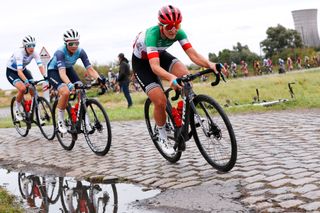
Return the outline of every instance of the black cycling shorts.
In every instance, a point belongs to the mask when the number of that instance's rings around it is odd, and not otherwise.
[[[15,85],[18,81],[22,81],[23,82],[21,78],[18,75],[18,71],[13,70],[9,68],[7,68],[6,73],[7,78],[10,83],[14,86],[15,86]],[[24,68],[23,73],[25,76],[29,81],[29,82],[33,82],[34,81],[30,71],[26,69],[25,70]]]
[[[59,71],[56,69],[50,69],[52,70],[48,70],[48,78],[50,85],[51,85],[56,89],[60,89],[61,86],[65,85],[65,84],[60,77]],[[80,80],[77,74],[73,68],[72,67],[70,68],[66,68],[66,74],[71,82],[72,83],[80,82]]]
[[[158,87],[162,87],[159,85],[161,85],[159,77],[153,72],[150,65],[149,60],[144,59],[140,59],[133,54],[132,57],[132,66],[134,73],[135,76],[143,90],[147,93],[154,88]],[[160,66],[164,69],[169,72],[171,72],[172,67],[177,61],[178,63],[178,59],[167,52],[166,51],[162,51],[159,55],[160,62]]]

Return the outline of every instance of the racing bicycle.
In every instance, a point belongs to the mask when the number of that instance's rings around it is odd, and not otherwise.
[[[173,90],[170,88],[165,91],[167,99],[166,112],[167,116],[166,125],[166,129],[169,143],[174,150],[174,154],[166,152],[158,142],[158,129],[153,117],[153,104],[149,98],[145,101],[144,109],[145,119],[148,131],[155,146],[162,156],[168,161],[173,163],[178,161],[181,157],[182,153],[186,148],[186,142],[193,138],[200,152],[208,163],[213,167],[219,171],[226,172],[231,170],[235,165],[237,157],[237,144],[235,135],[230,121],[221,106],[212,98],[206,95],[197,95],[193,92],[191,81],[203,75],[210,73],[214,73],[216,77],[215,81],[210,84],[213,86],[218,85],[221,77],[225,81],[223,74],[221,74],[222,64],[217,64],[218,73],[215,73],[213,70],[209,69],[193,74],[186,75],[177,79],[178,84],[182,86],[182,91],[176,90],[174,97],[172,94]],[[183,100],[183,106],[181,111],[181,115],[175,112],[174,102],[181,96]],[[177,122],[181,118],[181,123]]]
[[[51,140],[54,138],[55,134],[52,119],[53,118],[50,104],[44,97],[39,96],[36,85],[46,80],[44,79],[37,81],[31,83],[26,92],[27,94],[30,89],[32,94],[33,92],[33,97],[29,100],[24,99],[22,100],[20,109],[19,109],[22,119],[18,120],[15,113],[16,103],[16,97],[13,97],[11,101],[11,115],[14,127],[20,135],[24,137],[28,135],[32,123],[36,124],[40,129],[41,132],[46,139]],[[34,119],[34,113],[36,119]]]
[[[85,139],[91,150],[97,155],[103,156],[109,151],[111,144],[111,127],[109,119],[107,114],[104,108],[98,100],[88,98],[85,91],[94,86],[98,86],[100,83],[88,84],[80,84],[75,84],[75,93],[70,95],[69,102],[65,111],[65,123],[68,130],[65,134],[59,132],[57,123],[58,119],[58,110],[57,106],[58,102],[58,97],[55,101],[53,107],[53,121],[55,129],[56,134],[59,142],[64,149],[68,150],[72,150],[75,144],[75,142],[78,138],[78,134],[84,134]],[[76,98],[77,100],[74,106],[71,106],[71,104]]]

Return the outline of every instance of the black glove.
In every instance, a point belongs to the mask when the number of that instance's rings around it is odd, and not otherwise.
[[[101,84],[106,84],[106,78],[102,75],[100,75],[97,80],[98,80],[98,83]]]

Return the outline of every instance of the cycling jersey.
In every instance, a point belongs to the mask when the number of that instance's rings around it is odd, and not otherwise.
[[[188,40],[185,32],[181,29],[179,29],[176,35],[175,39],[165,39],[161,37],[160,28],[158,25],[152,27],[148,29],[144,32],[139,33],[134,44],[134,48],[133,52],[136,57],[140,59],[149,59],[157,57],[159,57],[159,53],[165,50],[173,44],[174,42],[179,41],[180,44],[185,51],[190,48],[192,47],[192,46]]]
[[[76,52],[74,54],[70,55],[70,53],[68,51],[66,46],[64,45],[55,52],[53,57],[50,61],[48,65],[48,70],[57,70],[61,68],[69,68],[73,67],[73,66],[79,58],[83,61],[82,62],[86,69],[92,66],[91,65],[91,64],[86,53],[82,48],[78,48]]]
[[[26,66],[30,63],[33,58],[34,58],[38,66],[42,66],[42,62],[40,58],[39,54],[34,51],[33,53],[29,55],[26,51],[25,48],[21,48],[15,52],[14,53],[10,58],[6,66],[12,70],[17,71],[18,69],[22,69],[24,70]]]

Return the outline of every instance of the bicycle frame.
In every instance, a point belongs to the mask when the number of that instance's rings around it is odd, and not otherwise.
[[[178,78],[177,80],[179,84],[184,83],[181,91],[174,91],[176,92],[175,96],[170,99],[174,101],[178,99],[181,94],[183,100],[182,121],[182,127],[177,127],[173,121],[175,132],[174,138],[175,142],[174,149],[178,148],[178,151],[185,151],[185,142],[192,138],[192,132],[189,132],[190,116],[190,111],[192,110],[197,118],[195,119],[201,120],[198,114],[195,106],[193,100],[196,96],[192,88],[192,84],[189,82],[198,77],[208,73],[213,72],[212,70],[205,70],[200,72],[193,75],[189,75],[185,77]],[[211,83],[212,87],[220,83],[220,75],[225,82],[224,76],[221,74],[216,74],[216,81]],[[167,111],[171,113],[172,107],[170,102],[168,99],[167,103]],[[202,122],[199,122],[202,127],[203,128]],[[169,94],[166,94],[167,98],[168,98]],[[173,117],[172,114],[169,116]],[[207,135],[206,132],[203,133]],[[212,123],[212,119],[210,122]]]

